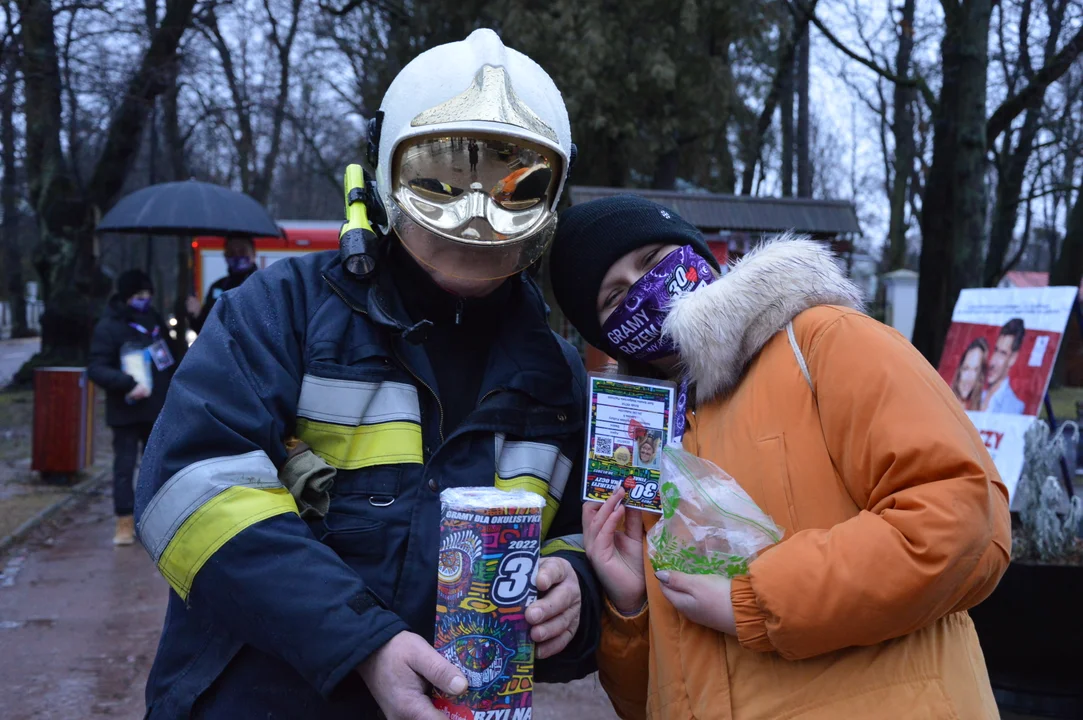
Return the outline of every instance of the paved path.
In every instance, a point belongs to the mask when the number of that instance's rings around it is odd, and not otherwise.
[[[0,560],[0,716],[5,720],[66,720],[108,717],[123,720],[138,720],[144,713],[143,687],[154,654],[164,612],[167,588],[140,547],[115,548],[111,546],[112,518],[107,489],[38,529],[25,545]],[[534,720],[615,720],[615,716],[593,677],[570,685],[539,686],[535,700]]]
[[[0,388],[5,387],[24,363],[40,350],[40,338],[29,338],[25,339],[6,340],[0,341]]]

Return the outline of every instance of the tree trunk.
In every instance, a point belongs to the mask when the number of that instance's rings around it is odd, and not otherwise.
[[[277,51],[279,63],[278,92],[272,115],[272,126],[269,150],[263,161],[263,165],[256,178],[251,196],[261,204],[266,205],[271,189],[281,149],[282,131],[286,116],[290,87],[291,63],[291,51],[297,35],[302,0],[292,0],[290,18],[285,37],[280,37],[277,20],[266,3],[271,32],[271,39]]]
[[[130,82],[106,132],[106,140],[85,195],[79,192],[60,144],[61,113],[60,94],[61,89],[51,0],[27,0],[23,12],[24,77],[34,79],[26,84],[27,170],[31,201],[37,214],[40,238],[34,258],[46,306],[42,321],[42,352],[19,373],[25,379],[30,368],[43,362],[84,363],[95,319],[111,288],[108,279],[101,273],[94,250],[93,235],[97,217],[113,204],[139,151],[149,103],[163,91],[181,35],[189,25],[195,0],[173,0],[167,5],[165,15]]]
[[[724,130],[719,139],[715,152],[718,168],[718,192],[725,194],[734,194],[736,187],[736,175],[733,156],[730,149],[728,138],[728,133]]]
[[[169,87],[163,95],[163,130],[166,147],[166,154],[169,161],[173,181],[181,181],[190,178],[190,172],[187,162],[185,146],[187,141],[180,130],[179,109],[179,59],[169,68]]]
[[[986,75],[988,60],[988,37],[992,0],[967,0],[959,5],[951,5],[945,15],[945,33],[941,44],[942,86],[939,101],[933,111],[934,140],[933,158],[925,191],[921,224],[923,243],[921,257],[917,315],[921,320],[914,329],[914,344],[932,364],[937,365],[955,302],[961,289],[979,285],[982,265],[982,240],[986,208],[984,195]]]
[[[665,190],[674,190],[676,186],[676,181],[678,176],[679,164],[679,148],[673,146],[673,148],[661,154],[657,160],[656,169],[652,179],[652,189]]]
[[[783,197],[792,197],[794,172],[793,164],[794,156],[794,67],[793,57],[791,55],[789,66],[782,74],[783,78],[780,91],[781,169],[781,189]]]
[[[796,158],[797,168],[797,197],[811,197],[812,193],[811,189],[812,175],[810,163],[810,120],[809,97],[809,60],[810,44],[808,23],[806,20],[798,47],[797,74],[797,94],[798,100],[797,117]]]
[[[1060,252],[1050,274],[1049,286],[1079,286],[1083,275],[1083,190],[1076,193],[1076,201],[1067,219],[1066,232]]]
[[[796,21],[795,26],[789,36],[781,37],[778,53],[778,63],[769,93],[765,99],[763,108],[752,131],[752,135],[742,143],[743,149],[742,195],[749,195],[753,193],[756,166],[759,161],[764,137],[770,125],[779,101],[783,93],[783,85],[788,75],[792,77],[794,60],[798,41],[802,33],[807,32],[808,20],[803,14]],[[812,0],[808,4],[808,12],[813,13],[819,0]]]
[[[907,231],[906,210],[911,172],[914,161],[914,132],[911,105],[915,94],[912,86],[895,82],[893,104],[894,172],[891,188],[887,267],[888,272],[904,268],[906,264],[907,248],[906,235]],[[913,46],[913,27],[917,0],[905,0],[900,21],[898,46],[896,58],[896,76],[908,78]]]
[[[998,182],[982,282],[985,287],[995,287],[1010,268],[1006,263],[1007,253],[1015,237],[1014,233],[1025,177],[1025,173],[1033,148],[1033,144],[1039,130],[1042,96],[1037,96],[1037,106],[1027,111],[1023,126],[1019,134],[1018,144],[1013,148],[1011,134],[1005,135],[1004,146],[998,170]]]
[[[1083,190],[1077,192],[1075,203],[1067,219],[1066,231],[1061,250],[1051,270],[1049,286],[1062,286],[1079,287],[1083,274]],[[1078,322],[1074,316],[1069,319],[1069,327],[1062,341],[1062,348],[1054,367],[1053,383],[1057,386],[1063,385],[1066,376],[1068,363],[1072,349],[1078,349],[1078,328],[1071,328]]]
[[[30,336],[27,320],[26,293],[22,270],[23,264],[19,235],[20,213],[18,206],[17,177],[16,132],[14,122],[14,98],[17,79],[17,51],[9,44],[4,50],[4,84],[0,92],[0,143],[2,147],[3,182],[0,188],[0,203],[3,213],[2,235],[5,270],[5,281],[12,320],[11,333],[13,338]]]
[[[163,132],[166,145],[165,149],[173,181],[182,181],[191,177],[186,158],[185,139],[180,129],[178,105],[179,86],[179,57],[170,68],[170,85],[163,97]],[[189,325],[186,303],[187,298],[192,291],[191,282],[191,238],[186,236],[177,236],[176,241],[176,295],[173,311],[177,324],[175,328],[178,337],[172,348],[174,355],[179,363],[188,348],[185,339]]]

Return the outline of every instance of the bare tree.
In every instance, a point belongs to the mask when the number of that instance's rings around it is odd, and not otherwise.
[[[799,12],[799,21],[804,27],[798,44],[796,85],[798,101],[796,147],[797,169],[797,193],[799,197],[811,197],[812,189],[812,170],[810,166],[810,142],[809,83],[810,41],[807,21],[801,21]]]
[[[212,6],[201,21],[200,28],[213,46],[219,58],[231,101],[230,113],[235,123],[230,134],[234,143],[242,190],[261,203],[267,203],[281,149],[291,85],[292,52],[297,38],[301,16],[302,0],[287,0],[284,26],[278,21],[279,8],[272,6],[272,0],[261,0],[268,36],[270,60],[275,70],[273,86],[265,92],[253,86],[249,64],[249,39],[243,36],[236,40],[238,47],[233,47],[223,32],[216,8]],[[266,112],[268,122],[260,133],[255,115]],[[245,13],[249,9],[243,5],[238,11]]]
[[[14,31],[14,14],[9,3],[4,3],[5,26],[10,32],[3,38],[2,53],[3,84],[0,88],[0,143],[2,147],[2,159],[3,179],[0,188],[0,204],[3,214],[2,234],[6,289],[12,318],[12,337],[24,337],[29,335],[20,236],[21,211],[19,207],[19,187],[16,142],[15,113],[15,96],[18,79],[19,51],[18,36]]]
[[[126,90],[105,129],[103,146],[84,189],[80,187],[61,143],[62,113],[62,87],[54,18],[56,12],[50,0],[27,0],[22,7],[23,74],[25,79],[26,162],[30,201],[36,213],[40,235],[35,260],[46,304],[42,325],[42,353],[28,364],[83,361],[98,305],[110,289],[98,266],[92,234],[97,216],[113,204],[138,153],[150,103],[166,88],[164,71],[172,61],[181,37],[190,22],[195,0],[168,0],[164,16],[129,79]]]
[[[756,168],[759,163],[765,138],[780,100],[787,96],[792,99],[794,65],[801,37],[807,30],[809,19],[813,16],[818,0],[810,0],[806,4],[797,0],[798,9],[791,8],[793,22],[789,34],[783,31],[780,35],[776,64],[769,90],[750,136],[743,140],[743,163],[741,194],[752,195]]]
[[[983,284],[989,287],[997,286],[1004,274],[1014,266],[1006,256],[1013,242],[1026,173],[1042,123],[1042,112],[1046,88],[1042,87],[1030,94],[1023,110],[1023,122],[1017,132],[1010,127],[1002,135],[1000,147],[993,145],[997,178],[995,206],[992,214],[988,250],[985,258]],[[1030,57],[1029,42],[1034,24],[1032,16],[1034,0],[1023,0],[1021,4],[1017,45],[1018,59],[1013,68],[1009,66],[1003,33],[1006,20],[1005,3],[1000,4],[998,33],[1001,45],[999,52],[1004,68],[1005,80],[1009,94],[1014,95],[1021,81],[1033,83],[1035,74]],[[1055,58],[1069,0],[1045,0],[1045,23],[1049,29],[1044,44],[1042,67],[1048,66]]]
[[[793,197],[794,166],[794,69],[791,56],[791,62],[788,68],[781,73],[781,82],[779,106],[780,113],[781,191],[782,197]]]
[[[912,109],[916,94],[912,86],[902,83],[894,83],[892,132],[894,143],[894,171],[890,181],[888,246],[886,254],[885,271],[891,271],[904,268],[906,263],[907,247],[906,237],[907,231],[906,213],[908,192],[912,178],[911,169],[914,163],[915,149],[914,127]],[[898,77],[909,77],[914,43],[914,26],[916,10],[916,0],[904,0],[898,31],[898,42],[896,55],[895,72]]]

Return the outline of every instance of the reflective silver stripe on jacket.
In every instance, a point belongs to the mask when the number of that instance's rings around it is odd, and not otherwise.
[[[264,452],[256,450],[242,455],[213,458],[189,465],[172,476],[155,494],[142,515],[139,527],[139,538],[156,563],[179,528],[191,515],[209,500],[230,487],[242,486],[260,489],[282,488],[275,466]]]
[[[547,483],[549,495],[556,501],[560,502],[573,465],[572,461],[563,455],[557,446],[553,445],[526,441],[506,441],[503,433],[497,433],[495,439],[497,477],[508,479],[519,476],[528,475],[539,478]]]
[[[406,421],[420,424],[421,418],[417,388],[408,384],[393,382],[367,382],[332,379],[306,374],[303,379],[296,416],[318,421],[351,426],[378,424],[386,422]]]

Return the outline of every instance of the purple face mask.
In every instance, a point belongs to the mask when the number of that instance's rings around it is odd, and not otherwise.
[[[152,299],[151,297],[143,297],[139,298],[133,298],[129,300],[129,305],[138,312],[143,313],[147,311],[151,305]]]
[[[633,359],[648,362],[672,355],[674,351],[671,339],[662,337],[661,329],[672,302],[676,297],[695,290],[714,281],[715,277],[712,267],[689,245],[673,251],[630,287],[624,300],[611,314],[604,324],[602,329],[611,349]]]
[[[248,271],[254,266],[254,262],[252,258],[245,256],[227,257],[226,262],[230,274],[240,274]]]

